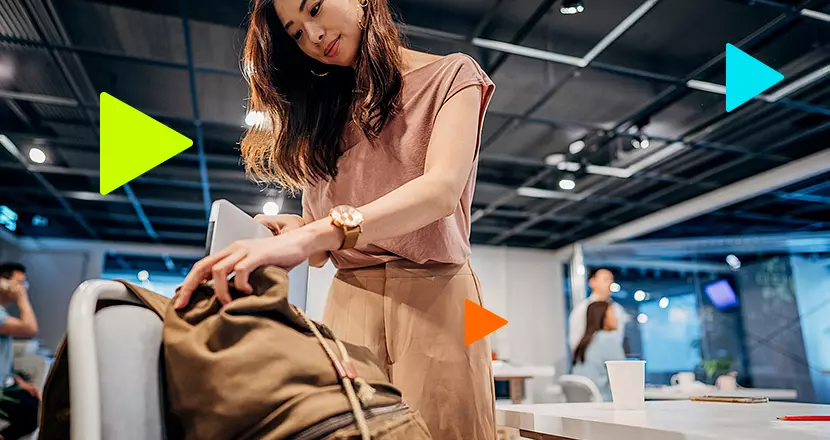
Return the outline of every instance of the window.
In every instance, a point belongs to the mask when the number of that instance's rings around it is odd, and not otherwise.
[[[680,371],[693,371],[701,360],[701,351],[696,343],[701,337],[701,326],[697,311],[697,298],[695,294],[691,293],[668,297],[668,306],[661,309],[659,300],[641,302],[638,313],[648,316],[646,322],[639,323],[644,357],[647,361],[647,368],[650,373],[674,373]]]

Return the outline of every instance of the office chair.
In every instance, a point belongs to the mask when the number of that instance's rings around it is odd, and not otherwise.
[[[114,281],[91,280],[83,283],[76,289],[70,302],[68,318],[68,343],[72,440],[165,440],[162,369],[162,321],[154,312],[144,307],[137,297],[122,284]]]
[[[595,383],[590,379],[586,377],[577,375],[564,375],[559,377],[558,381],[560,385],[568,403],[587,402],[602,402],[603,398]]]

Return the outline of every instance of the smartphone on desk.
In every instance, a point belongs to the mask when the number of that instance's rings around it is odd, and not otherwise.
[[[768,397],[741,397],[719,396],[701,396],[699,397],[693,397],[689,400],[695,401],[714,402],[739,403],[768,403],[769,401]]]

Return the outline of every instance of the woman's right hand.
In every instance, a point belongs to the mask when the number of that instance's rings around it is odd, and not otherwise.
[[[278,235],[292,231],[304,226],[305,222],[303,218],[297,215],[289,214],[268,215],[258,214],[253,218],[272,231],[273,235]]]

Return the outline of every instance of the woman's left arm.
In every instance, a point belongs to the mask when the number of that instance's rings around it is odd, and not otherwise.
[[[370,203],[358,207],[364,218],[358,244],[371,243],[412,232],[452,214],[456,208],[471,171],[477,150],[483,91],[481,87],[467,87],[454,95],[443,105],[436,118],[427,152],[424,174]],[[234,286],[241,291],[251,293],[253,289],[248,282],[249,273],[263,265],[273,265],[290,269],[312,256],[339,249],[345,236],[341,228],[334,227],[326,216],[294,231],[268,238],[238,241],[219,253],[204,258],[195,264],[179,289],[175,308],[183,308],[201,280],[212,277],[216,296],[224,303],[231,301],[226,277],[235,272]]]
[[[364,219],[358,245],[376,242],[415,231],[453,213],[459,202],[472,168],[478,142],[482,92],[481,87],[469,87],[457,93],[443,105],[436,118],[427,152],[424,174],[370,203],[357,207]],[[332,226],[328,218],[323,218],[299,230],[308,234],[307,239],[312,252],[337,250],[342,243],[343,235],[341,230]]]

